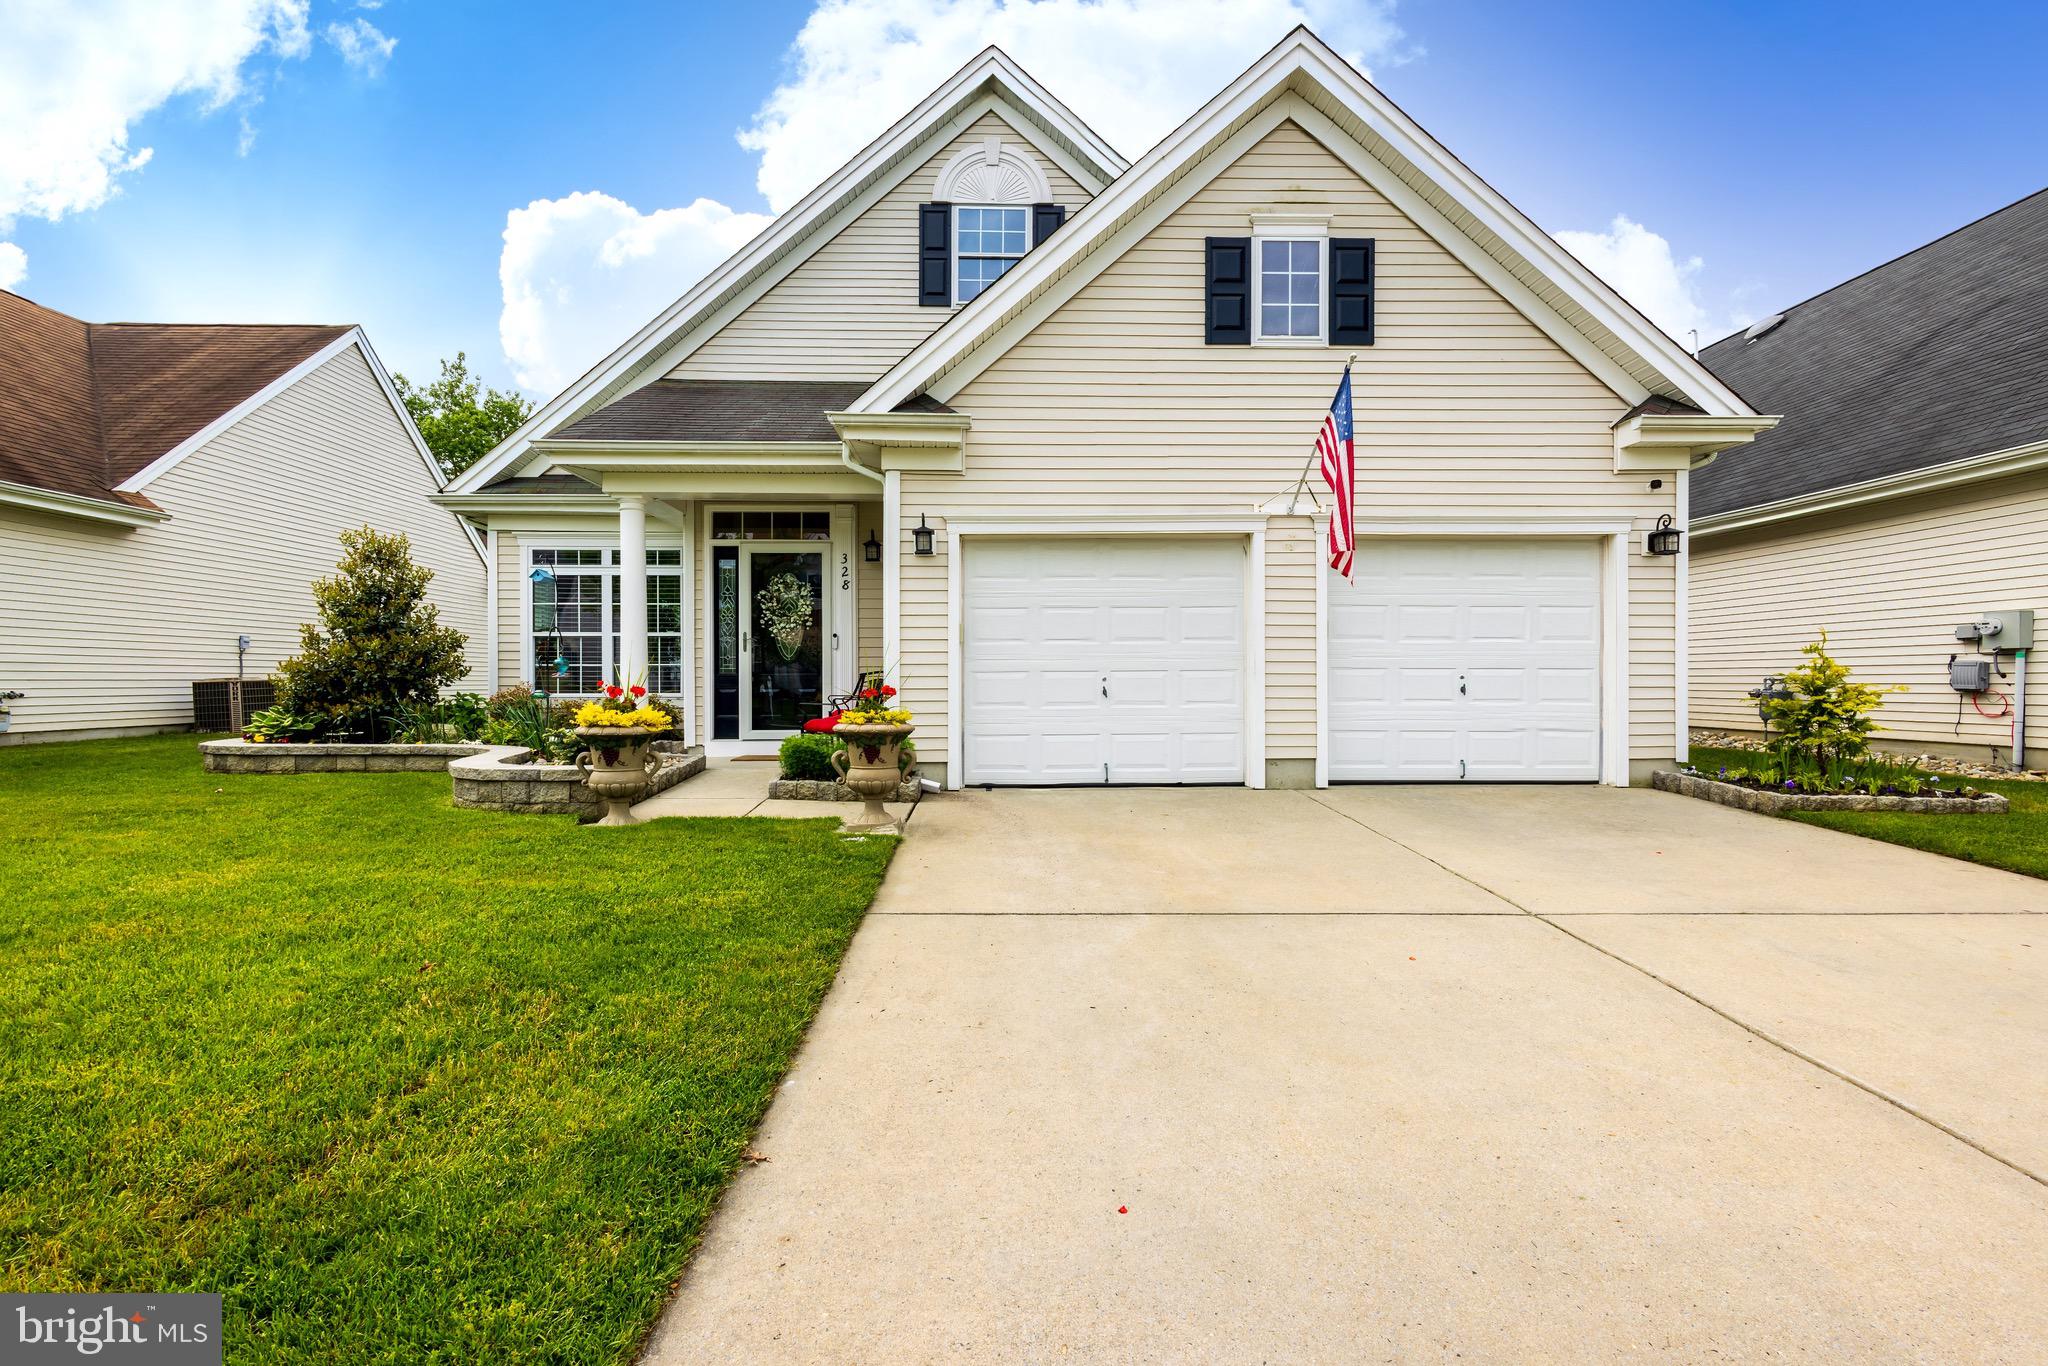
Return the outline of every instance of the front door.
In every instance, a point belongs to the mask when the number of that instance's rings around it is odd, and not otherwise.
[[[821,716],[826,690],[829,597],[823,592],[825,555],[823,551],[757,548],[742,545],[740,571],[743,630],[740,687],[741,735],[749,739],[770,738],[799,729],[805,721]]]

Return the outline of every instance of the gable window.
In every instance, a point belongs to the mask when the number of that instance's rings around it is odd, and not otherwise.
[[[1029,205],[1010,207],[982,206],[958,206],[954,208],[956,302],[964,303],[975,297],[1020,260],[1029,247]]]
[[[1258,342],[1294,344],[1322,344],[1324,337],[1324,238],[1259,237],[1253,242],[1255,263],[1253,312]]]
[[[593,694],[620,672],[621,607],[618,550],[592,547],[559,548],[535,547],[529,551],[528,570],[545,567],[554,575],[551,581],[534,582],[529,572],[527,654],[530,681],[552,693]],[[675,695],[681,691],[682,550],[675,548],[649,548],[647,554],[648,673],[644,684],[655,694]],[[555,661],[559,657],[567,665],[567,675],[557,675]]]

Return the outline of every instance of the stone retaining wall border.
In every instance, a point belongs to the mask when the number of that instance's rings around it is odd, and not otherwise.
[[[1776,815],[1797,811],[1852,811],[1963,815],[2004,813],[2010,809],[2008,799],[2001,794],[1985,793],[1973,799],[1929,797],[1806,794],[1758,789],[1670,771],[1657,771],[1651,777],[1652,788],[1761,814]]]

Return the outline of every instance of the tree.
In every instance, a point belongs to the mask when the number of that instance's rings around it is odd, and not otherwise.
[[[438,610],[426,597],[434,572],[411,561],[408,537],[381,534],[367,527],[340,533],[344,552],[335,576],[312,585],[321,625],[306,624],[301,627],[301,653],[279,665],[279,700],[294,713],[318,718],[330,729],[380,740],[401,708],[428,704],[466,671],[463,633],[438,623]]]
[[[447,478],[462,472],[515,431],[534,411],[534,405],[518,394],[486,388],[466,369],[466,353],[459,352],[453,361],[440,361],[440,378],[418,389],[402,374],[393,375],[394,384],[426,443]]]
[[[1789,759],[1797,756],[1823,765],[1831,759],[1854,759],[1868,752],[1870,733],[1876,728],[1874,714],[1883,704],[1885,693],[1903,691],[1903,686],[1881,687],[1851,682],[1851,670],[1833,659],[1827,650],[1828,633],[1823,629],[1818,640],[1801,648],[1808,661],[1783,675],[1784,695],[1766,698],[1762,704],[1768,721],[1779,729],[1776,744]]]

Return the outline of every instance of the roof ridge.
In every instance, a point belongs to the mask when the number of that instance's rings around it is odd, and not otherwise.
[[[2044,187],[1989,211],[1916,246],[1900,252],[1886,259],[1809,296],[1777,310],[1771,316],[1786,315],[1817,302],[1835,292],[1941,244],[1949,239],[1979,226],[1998,216],[2048,194],[2048,187]],[[1748,329],[1740,328],[1702,348],[1703,352],[1744,337]]]

